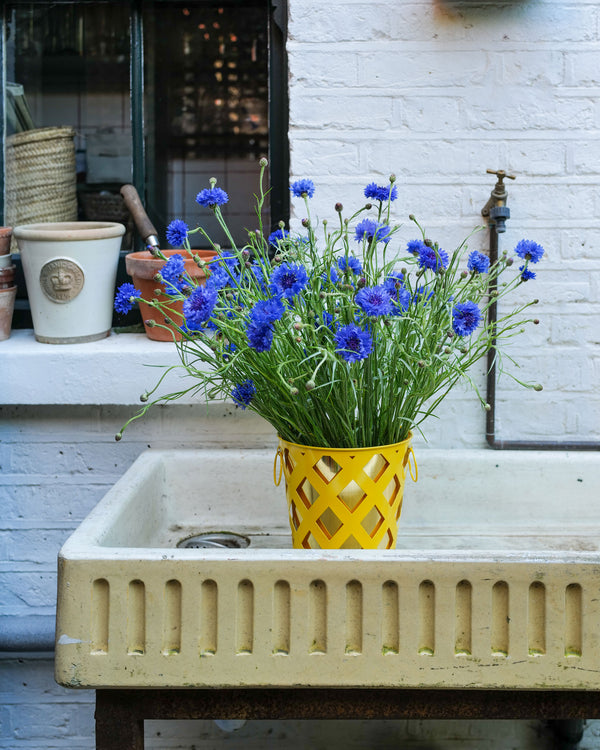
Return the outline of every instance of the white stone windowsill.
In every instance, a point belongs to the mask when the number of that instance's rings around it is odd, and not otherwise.
[[[140,405],[140,395],[147,389],[155,386],[163,372],[161,365],[168,367],[179,363],[178,353],[173,343],[152,341],[143,334],[114,334],[98,341],[78,344],[55,345],[37,342],[32,330],[13,330],[9,339],[0,342],[0,369],[3,381],[3,391],[0,402],[6,405]],[[169,373],[159,391],[163,394],[181,390],[191,385],[182,368]],[[177,403],[198,403],[201,396],[186,396]]]

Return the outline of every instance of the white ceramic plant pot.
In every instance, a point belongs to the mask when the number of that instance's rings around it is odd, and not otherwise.
[[[21,255],[23,268],[31,309],[35,338],[44,343],[65,344],[93,341],[108,336],[111,328],[116,275],[122,236],[126,227],[118,223],[91,221],[29,224],[16,227],[14,233]]]

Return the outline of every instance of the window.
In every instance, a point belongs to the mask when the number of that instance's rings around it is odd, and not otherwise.
[[[163,242],[166,225],[174,218],[183,218],[191,227],[202,221],[212,234],[211,216],[193,200],[213,175],[231,196],[225,212],[237,242],[244,243],[247,229],[254,228],[253,198],[260,157],[270,157],[271,202],[266,224],[288,220],[287,78],[284,47],[286,8],[274,0],[173,0],[133,2],[4,2],[5,87],[2,98],[6,128],[4,151],[4,223],[13,225],[39,221],[86,219],[122,221],[129,224],[122,251],[134,250],[133,229],[118,193],[122,183],[134,183]],[[30,153],[43,162],[28,172]],[[63,154],[70,148],[75,153],[74,164]],[[199,234],[194,245],[203,246]]]

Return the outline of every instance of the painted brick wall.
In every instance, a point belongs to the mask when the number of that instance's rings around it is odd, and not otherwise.
[[[598,349],[600,188],[600,7],[592,0],[467,1],[449,0],[331,0],[289,0],[290,134],[293,177],[312,177],[319,188],[312,209],[319,218],[330,218],[335,201],[356,205],[367,182],[384,180],[392,170],[398,176],[397,218],[405,223],[402,238],[412,238],[406,215],[414,213],[444,248],[451,249],[480,221],[480,212],[495,182],[485,169],[504,169],[518,176],[508,185],[511,214],[501,246],[510,250],[522,236],[538,240],[548,252],[535,285],[541,323],[523,338],[514,351],[522,365],[519,376],[545,384],[541,395],[519,390],[505,377],[499,386],[498,433],[503,439],[596,440],[600,437],[600,357]],[[118,445],[111,438],[129,412],[124,407],[7,407],[0,410],[0,572],[3,612],[17,618],[54,612],[56,554],[63,540],[145,447],[238,444],[248,436],[256,446],[270,444],[271,432],[262,424],[225,409],[205,414],[202,408],[181,407],[159,410]],[[28,657],[0,660],[0,747],[4,750],[86,749],[93,747],[92,694],[65,690],[53,684],[50,661]],[[551,746],[547,729],[538,723],[380,722],[333,728],[348,748],[402,743],[412,747],[542,748]],[[147,730],[153,748],[262,747],[267,741],[283,747],[319,747],[332,744],[332,726],[271,723],[248,725],[232,738],[208,723],[168,725],[154,724]],[[484,416],[473,394],[461,389],[443,408],[440,420],[427,426],[432,446],[484,446]],[[600,748],[599,724],[590,722],[581,748]],[[488,237],[481,231],[470,245],[485,249]],[[294,221],[303,217],[300,204]]]
[[[444,249],[451,249],[482,220],[480,213],[495,182],[485,169],[503,169],[518,176],[508,186],[511,215],[500,249],[511,250],[521,237],[535,239],[546,247],[547,257],[527,291],[541,300],[536,312],[542,323],[527,333],[512,349],[521,366],[518,377],[545,385],[542,394],[519,389],[507,376],[499,384],[497,433],[502,439],[598,440],[600,428],[598,325],[600,194],[599,9],[596,3],[541,0],[534,2],[461,2],[457,0],[385,1],[290,2],[290,93],[292,170],[294,177],[312,176],[319,189],[313,200],[315,215],[331,219],[335,201],[358,207],[364,185],[373,180],[384,181],[392,171],[398,178],[399,198],[394,207],[397,219],[405,224],[400,236],[406,241],[414,236],[407,217],[413,212]],[[456,396],[449,411],[475,444],[481,432],[481,416],[471,394]],[[452,439],[445,426],[437,424],[429,434],[434,442]],[[480,232],[469,244],[476,249],[486,249],[487,232]],[[296,202],[297,218],[303,217],[301,201]]]

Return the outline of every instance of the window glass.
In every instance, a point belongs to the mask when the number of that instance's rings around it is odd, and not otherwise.
[[[257,189],[258,160],[268,154],[268,16],[266,2],[225,6],[218,3],[170,2],[152,4],[144,18],[146,134],[148,153],[148,199],[156,218],[156,224],[167,225],[173,218],[183,218],[191,228],[201,222],[222,245],[226,242],[209,210],[198,205],[194,200],[199,191],[209,186],[211,176],[229,194],[229,201],[223,212],[237,242],[244,243],[247,231],[256,227],[253,197]],[[206,239],[200,233],[192,240],[196,247],[206,246]]]
[[[14,3],[6,5],[6,105],[5,224],[15,225],[32,222],[83,219],[114,220],[129,224],[122,250],[132,250],[133,228],[119,194],[120,185],[133,180],[133,164],[132,131],[138,126],[142,134],[145,181],[142,198],[162,240],[169,221],[182,217],[192,227],[201,221],[222,245],[225,238],[217,233],[211,213],[197,205],[194,198],[214,176],[231,197],[225,211],[236,241],[244,243],[246,231],[255,227],[253,204],[259,158],[268,155],[268,42],[269,14],[267,1],[220,3],[195,0],[191,2],[142,2],[143,49],[130,49],[132,2]],[[130,62],[137,55],[143,55],[144,67],[143,122],[131,122]],[[195,247],[207,244],[198,234]]]
[[[129,9],[127,3],[112,2],[99,4],[7,4],[6,87],[6,118],[5,223],[12,225],[41,221],[64,221],[80,219],[128,221],[118,191],[120,185],[132,179],[132,165],[129,69]],[[131,242],[131,231],[124,242]]]

